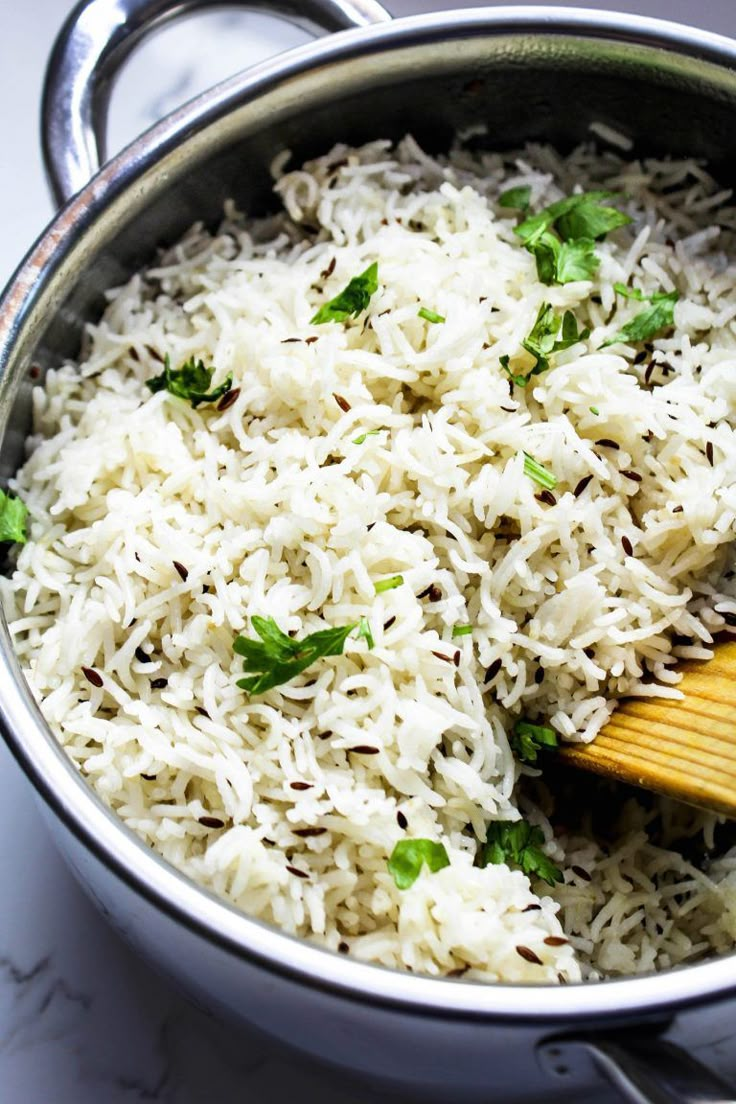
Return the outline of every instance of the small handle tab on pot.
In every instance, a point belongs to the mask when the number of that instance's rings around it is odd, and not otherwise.
[[[106,158],[105,134],[110,93],[115,78],[129,54],[143,39],[173,19],[189,13],[228,6],[273,13],[312,32],[332,32],[388,21],[392,16],[375,0],[82,0],[72,12],[59,33],[47,67],[42,106],[42,135],[44,159],[51,189],[58,203],[64,203],[89,182]]]
[[[633,1042],[630,1035],[604,1038],[565,1038],[550,1040],[539,1048],[539,1057],[548,1071],[561,1086],[578,1078],[589,1079],[593,1071],[602,1076],[619,1091],[622,1100],[630,1104],[736,1104],[736,1094],[714,1073],[677,1046],[655,1036],[644,1035]]]

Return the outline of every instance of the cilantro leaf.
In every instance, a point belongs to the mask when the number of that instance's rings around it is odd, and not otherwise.
[[[379,435],[386,430],[378,428],[370,430],[364,432],[354,439],[352,443],[359,445],[363,444],[368,437]]]
[[[522,347],[533,357],[535,362],[530,372],[525,376],[513,374],[509,367],[509,356],[500,357],[500,364],[509,375],[513,382],[524,388],[531,377],[549,369],[551,356],[570,347],[589,336],[589,329],[578,331],[577,322],[571,311],[566,311],[561,321],[549,303],[543,303],[540,308],[534,325],[528,336],[522,343]]]
[[[378,265],[375,261],[361,274],[351,279],[344,289],[336,296],[321,307],[310,320],[310,324],[322,324],[333,321],[338,322],[344,321],[350,317],[356,317],[367,308],[372,296],[378,289]]]
[[[646,341],[658,335],[661,331],[674,326],[674,309],[680,295],[676,290],[670,293],[663,293],[650,297],[649,301],[650,305],[638,313],[628,322],[611,338],[602,344],[601,349],[620,342],[627,343],[637,343]],[[636,294],[632,298],[640,298]]]
[[[520,719],[515,725],[509,740],[511,747],[519,760],[528,763],[536,763],[540,749],[550,749],[558,747],[558,738],[556,733],[552,728],[536,725]]]
[[[214,403],[230,391],[232,386],[232,373],[228,374],[224,382],[210,392],[214,368],[207,368],[202,361],[192,357],[176,370],[171,368],[168,353],[165,358],[164,368],[161,374],[146,381],[146,385],[153,394],[165,390],[178,397],[189,401],[194,409],[202,403]]]
[[[625,298],[640,301],[650,301],[639,288],[628,288],[623,284],[618,282],[614,284],[614,289],[617,294]]]
[[[525,211],[529,208],[531,197],[531,187],[527,185],[513,187],[503,192],[499,197],[498,201],[500,207],[507,208],[518,209]]]
[[[524,452],[524,473],[541,487],[547,490],[553,490],[557,484],[557,478],[540,464],[528,453]]]
[[[403,839],[396,844],[388,861],[388,869],[398,889],[405,890],[411,887],[417,879],[425,862],[431,872],[435,872],[451,864],[444,844],[427,839]]]
[[[595,242],[585,237],[575,241],[566,241],[561,244],[557,258],[556,280],[560,285],[581,280],[591,280],[599,267],[600,261],[595,251]]]
[[[28,508],[20,498],[10,495],[0,489],[0,542],[25,544],[28,538],[27,531],[27,524]]]
[[[445,317],[428,308],[420,308],[418,311],[418,316],[429,322],[434,324],[443,323],[447,320]]]
[[[583,279],[591,279],[600,264],[595,252],[594,243],[616,228],[631,223],[631,218],[616,208],[602,205],[602,200],[613,197],[613,193],[602,191],[592,191],[560,200],[522,221],[514,230],[528,250],[535,256],[539,279],[546,284],[563,284]]]
[[[250,677],[238,680],[237,685],[252,695],[261,694],[292,679],[321,657],[342,655],[347,638],[358,625],[354,623],[345,626],[317,631],[298,641],[283,633],[273,618],[263,618],[257,615],[252,617],[252,625],[260,640],[237,636],[233,646],[235,653],[243,657],[245,672],[256,672]]]
[[[501,864],[518,867],[529,876],[536,875],[552,886],[557,882],[563,882],[562,871],[545,855],[540,846],[545,842],[544,835],[540,828],[530,825],[524,820],[510,822],[506,821],[492,822],[488,827],[486,839],[479,856],[479,866],[484,867],[490,864]]]
[[[452,639],[463,637],[467,635],[471,635],[473,631],[472,625],[468,624],[459,625],[453,626],[452,633]]]

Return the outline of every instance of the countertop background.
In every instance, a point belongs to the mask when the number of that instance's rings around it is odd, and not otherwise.
[[[256,1036],[223,1028],[199,1012],[136,958],[107,927],[64,867],[39,817],[32,790],[0,742],[0,1101],[4,1104],[133,1104],[142,1100],[176,1104],[285,1104],[298,1094],[299,1104],[375,1104],[388,1098],[379,1090],[317,1067]],[[54,213],[46,191],[38,137],[38,115],[44,66],[56,33],[71,7],[69,0],[0,0],[0,208],[4,213],[0,241],[0,286]],[[191,18],[161,33],[133,56],[117,87],[111,114],[111,149],[118,148],[172,107],[218,80],[273,53],[307,40],[305,33],[266,16],[224,11]],[[639,0],[602,2],[568,0],[569,6],[626,10],[686,22],[736,35],[735,0]],[[395,16],[451,6],[442,0],[386,0]]]

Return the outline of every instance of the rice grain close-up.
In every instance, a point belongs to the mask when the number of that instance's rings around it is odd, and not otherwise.
[[[554,763],[560,741],[592,741],[622,696],[677,696],[677,662],[709,658],[714,637],[736,625],[733,546],[736,511],[736,209],[699,160],[627,160],[627,139],[603,126],[567,157],[542,144],[503,154],[481,151],[477,134],[443,158],[430,157],[411,139],[343,148],[295,169],[285,153],[272,167],[281,214],[250,220],[229,204],[215,233],[199,225],[108,298],[105,313],[87,329],[80,361],[52,369],[34,392],[34,424],[26,461],[10,488],[28,509],[14,567],[2,584],[7,619],[24,672],[54,733],[86,779],[128,826],[179,870],[252,916],[361,960],[421,973],[491,982],[567,982],[655,971],[733,949],[736,938],[736,849],[716,815],[598,782]],[[603,794],[612,811],[605,832],[590,819]]]

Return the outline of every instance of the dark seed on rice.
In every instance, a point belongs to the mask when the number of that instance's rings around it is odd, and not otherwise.
[[[428,597],[432,588],[432,583],[421,592],[417,595],[417,599],[423,599],[426,597]]]
[[[173,561],[173,565],[183,582],[187,582],[189,572],[187,568],[178,561]]]
[[[642,363],[647,357],[647,352],[644,350],[640,350],[636,355],[633,361],[634,365],[638,365]]]
[[[625,535],[621,536],[621,542],[625,553],[628,557],[633,555],[633,547],[631,542],[629,538]]]
[[[654,362],[650,361],[645,370],[644,375],[644,383],[648,385],[650,381],[656,366]]]
[[[313,788],[312,784],[300,781],[295,781],[290,783],[290,788],[296,791],[305,791]]]
[[[350,403],[342,396],[336,393],[333,393],[333,397],[340,408],[342,410],[346,413],[350,411],[351,407]]]
[[[497,658],[490,664],[485,673],[484,680],[484,684],[486,685],[492,681],[500,671],[502,664],[501,658]]]
[[[134,654],[136,659],[141,663],[146,664],[153,662],[153,660],[150,655],[143,650],[139,645],[135,650]]]
[[[332,730],[324,730],[317,735],[320,740],[325,740],[330,738],[333,734]]]
[[[595,443],[597,446],[604,447],[616,450],[620,448],[619,444],[615,441],[607,438],[603,438],[596,441]]]
[[[319,836],[326,833],[327,829],[323,827],[308,827],[310,828],[296,829],[293,830],[293,834],[301,838],[310,838]]]
[[[402,811],[398,810],[396,814],[396,819],[399,826],[404,831],[408,826],[408,822],[406,817]]]
[[[329,278],[332,274],[336,266],[336,256],[333,256],[326,268],[320,273],[320,278],[325,279]],[[335,178],[335,182],[338,180]]]
[[[141,773],[140,777],[147,781],[152,781],[156,780],[157,776],[158,775],[152,774]]]
[[[442,593],[441,588],[433,584],[429,589],[428,600],[431,602],[439,602],[442,598]]]
[[[319,340],[319,339],[318,335],[314,335],[305,339],[305,344],[310,345],[314,343]]]
[[[431,654],[440,660],[452,664],[453,662],[453,657],[433,650]]]
[[[198,818],[198,822],[202,825],[209,828],[218,829],[224,827],[224,821],[219,818],[210,816],[202,816]]]
[[[589,474],[580,480],[573,491],[574,497],[579,497],[584,491],[592,480],[593,478],[593,474]]]
[[[541,666],[536,669],[534,676],[534,681],[538,686],[544,681],[545,673],[544,669]]]
[[[164,363],[164,357],[152,346],[147,344],[144,347],[151,357],[155,360],[161,363]]]
[[[303,879],[309,879],[309,874],[293,866],[287,864],[286,869],[293,875]]]
[[[349,753],[353,753],[367,755],[379,754],[380,749],[376,747],[368,745],[358,745],[347,749],[346,749]]]
[[[285,344],[290,343],[301,343],[302,339],[295,337],[291,337],[283,340],[279,343]]]
[[[460,665],[461,653],[459,649],[454,652],[453,659],[454,664],[458,669]]]
[[[229,391],[222,397],[217,405],[217,411],[224,411],[234,404],[240,396],[241,391],[238,387]]]
[[[448,978],[458,978],[463,976],[467,972],[470,967],[468,966],[462,966],[464,967],[455,968],[447,972],[445,976]]]
[[[637,472],[630,470],[624,469],[619,473],[628,479],[629,479],[638,483],[642,481],[642,476]]]
[[[569,942],[566,938],[557,936],[549,936],[545,937],[543,941],[546,945],[555,947],[565,945]]]
[[[82,667],[81,670],[88,682],[89,682],[94,686],[100,688],[103,686],[103,678],[94,668]]]
[[[705,454],[709,464],[712,466],[714,465],[714,451],[713,444],[710,440],[706,444]]]
[[[517,412],[516,408],[513,408],[502,406],[500,408],[503,412],[510,413],[515,413]]]
[[[395,615],[392,615],[383,625],[383,630],[386,631],[395,623],[396,619]]]
[[[158,677],[150,680],[150,685],[152,689],[157,690],[166,688],[168,685],[168,679],[165,677]]]
[[[681,513],[684,511],[684,507],[681,505],[677,505],[673,508],[672,512],[675,513]]]
[[[338,952],[345,954],[349,953],[350,948],[348,943],[341,941],[338,945]]]
[[[579,866],[573,865],[571,869],[574,874],[579,877],[586,881],[590,882],[592,879],[590,874],[586,870]]]
[[[266,845],[270,847],[272,847],[276,846],[275,841],[267,837],[264,837],[262,842]]]
[[[517,945],[515,949],[518,955],[527,961],[534,964],[543,965],[542,961],[536,953],[531,949],[522,945]]]
[[[546,488],[535,496],[537,500],[550,506],[556,505],[556,499],[553,493]]]
[[[207,710],[200,706],[196,706],[196,712],[207,719],[211,719],[209,714]]]
[[[541,910],[542,906],[537,903],[529,903],[521,912],[527,912],[532,911]]]
[[[588,658],[592,659],[595,654],[593,647],[587,647],[583,649],[584,653]]]

